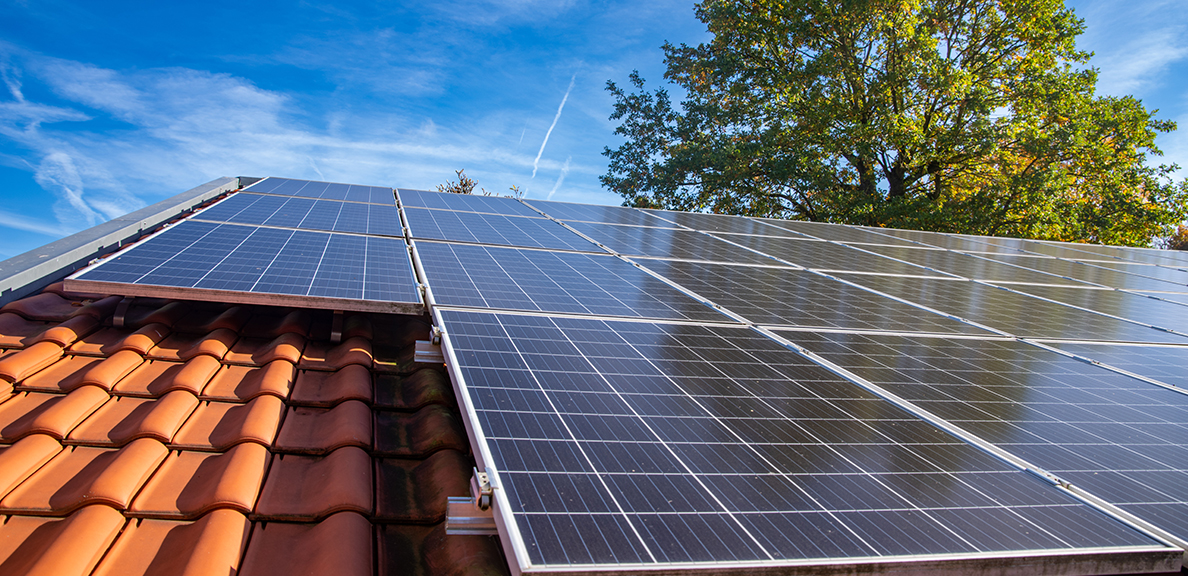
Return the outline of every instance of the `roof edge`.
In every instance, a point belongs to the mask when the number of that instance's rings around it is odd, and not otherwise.
[[[90,260],[112,252],[131,241],[135,241],[161,224],[192,210],[199,205],[222,194],[232,191],[260,180],[254,177],[221,177],[136,211],[100,224],[0,262],[0,306],[19,299],[63,278]]]

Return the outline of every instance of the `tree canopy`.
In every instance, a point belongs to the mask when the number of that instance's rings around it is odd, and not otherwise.
[[[695,10],[714,38],[697,46],[664,44],[668,79],[685,94],[677,108],[664,88],[649,92],[637,73],[631,74],[632,92],[608,82],[625,144],[603,152],[611,160],[602,184],[623,196],[626,205],[953,232],[1146,246],[1154,236],[1166,236],[1188,215],[1188,181],[1173,181],[1175,166],[1147,165],[1148,156],[1159,155],[1155,135],[1176,129],[1173,122],[1159,120],[1135,98],[1095,95],[1096,71],[1086,66],[1090,54],[1076,49],[1075,40],[1085,26],[1061,0],[835,0],[757,1],[703,0]]]

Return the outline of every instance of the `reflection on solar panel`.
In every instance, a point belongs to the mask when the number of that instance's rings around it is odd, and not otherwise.
[[[971,325],[917,308],[810,272],[792,269],[698,263],[658,260],[641,261],[645,267],[758,324],[850,329],[944,333],[991,334]]]
[[[340,309],[408,313],[416,313],[422,308],[405,246],[402,240],[376,236],[362,236],[191,221],[184,221],[72,276],[69,281],[73,290],[121,294],[129,296],[147,296]]]
[[[600,248],[553,221],[541,217],[531,218],[455,211],[404,207],[404,212],[411,234],[415,238],[512,246],[593,252],[604,252]]]
[[[691,228],[698,231],[801,238],[807,238],[804,235],[781,227],[770,225],[758,220],[736,216],[712,214],[655,210],[646,210],[647,213],[674,223]]]
[[[1085,283],[1061,277],[1054,272],[1047,274],[1037,270],[1049,271],[1043,268],[1020,267],[1039,260],[1056,261],[1052,259],[1003,257],[997,260],[986,257],[945,250],[937,250],[888,246],[863,246],[864,249],[892,258],[903,260],[966,278],[995,282],[1015,283],[1062,284],[1085,287]]]
[[[839,365],[950,422],[1058,476],[1184,540],[1188,540],[1188,396],[1019,342],[841,334],[787,333],[788,338]]]
[[[436,304],[441,305],[599,315],[729,322],[729,318],[615,256],[423,242],[417,242],[416,247]]]
[[[234,195],[195,215],[194,219],[215,222],[224,222],[376,235],[403,236],[396,205],[363,203],[239,193]]]
[[[867,245],[853,248],[835,243],[812,240],[755,236],[730,236],[726,238],[760,252],[803,267],[821,270],[862,272],[872,273],[951,277],[943,272],[938,272],[908,263],[900,262],[864,251]]]
[[[676,227],[671,223],[653,216],[643,211],[625,207],[582,204],[531,200],[527,202],[553,218],[564,221],[577,221],[660,227]]]
[[[540,217],[540,214],[514,199],[505,197],[433,192],[416,190],[398,189],[398,195],[403,207],[409,207],[438,208],[437,209],[521,216]]]
[[[1041,301],[1026,295],[967,281],[926,278],[861,275],[837,273],[836,277],[918,304],[923,304],[947,314],[970,320],[1015,336],[1048,339],[1093,340],[1188,344],[1187,338],[1145,326],[1085,311]],[[1035,287],[1014,285],[1031,289]]]
[[[820,239],[856,243],[907,246],[918,246],[913,242],[897,238],[893,235],[885,234],[868,229],[832,224],[802,221],[776,220],[764,218],[756,220],[772,225]]]
[[[1188,308],[1146,297],[1108,289],[1097,289],[1051,286],[1013,285],[1011,288],[1025,293],[1098,312],[1169,330],[1179,328],[1183,335],[1188,339]]]
[[[354,202],[363,202],[390,205],[394,205],[394,192],[392,188],[343,184],[278,178],[271,177],[262,180],[244,189],[247,192],[332,200],[342,200]]]
[[[684,230],[576,222],[571,221],[568,225],[619,254],[648,257],[724,262],[734,262],[767,265],[778,265],[779,263],[767,257],[700,232]]]
[[[519,568],[526,571],[609,570],[632,572],[650,568],[684,568],[717,573],[831,561],[919,563],[951,569],[1013,566],[1011,559],[1043,554],[1055,570],[1079,553],[1158,549],[1155,542],[1113,521],[1032,476],[1009,467],[748,329],[489,314],[446,310],[439,313],[466,405],[474,412],[479,457],[492,477],[498,503],[509,517],[510,546]]]
[[[1138,290],[1144,289],[1188,292],[1188,284],[1182,284],[1167,280],[1156,279],[1157,275],[1167,278],[1182,278],[1188,282],[1188,272],[1157,266],[1130,264],[1118,264],[1116,268],[1112,263],[1071,261],[1062,259],[991,255],[986,255],[986,258],[1014,265],[1077,279],[1086,282],[1114,288]],[[1140,275],[1145,271],[1149,275]]]
[[[1142,346],[1100,343],[1081,343],[1057,342],[1050,345],[1061,350],[1110,366],[1162,382],[1188,391],[1188,372],[1184,369],[1188,364],[1188,348],[1171,346]]]

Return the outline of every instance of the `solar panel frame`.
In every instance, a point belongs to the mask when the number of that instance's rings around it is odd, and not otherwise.
[[[412,207],[402,208],[410,237],[419,239],[544,249],[600,253],[606,253],[603,249],[557,222],[543,217],[526,217]]]
[[[397,196],[402,207],[411,208],[424,208],[516,216],[540,218],[540,214],[528,206],[515,199],[506,197],[434,192],[421,190],[403,189],[397,189]]]
[[[384,187],[347,184],[268,177],[243,188],[243,192],[322,199],[351,201],[390,205],[395,205],[395,189]]]
[[[216,203],[195,213],[191,219],[212,222],[223,222],[288,228],[398,237],[403,237],[403,228],[395,204],[379,204],[260,194],[246,194],[241,192],[232,194]]]

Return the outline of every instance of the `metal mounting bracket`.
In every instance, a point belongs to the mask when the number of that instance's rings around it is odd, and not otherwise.
[[[471,481],[471,497],[449,497],[448,502],[446,524],[446,533],[452,535],[498,535],[493,513],[490,507],[493,490],[489,482],[488,475],[484,472],[480,472],[475,468]]]
[[[338,343],[342,341],[343,323],[343,311],[339,310],[335,310],[333,313],[330,339],[332,343]]]
[[[445,358],[440,346],[430,341],[422,341],[418,340],[415,344],[414,362],[430,364],[445,364]]]

